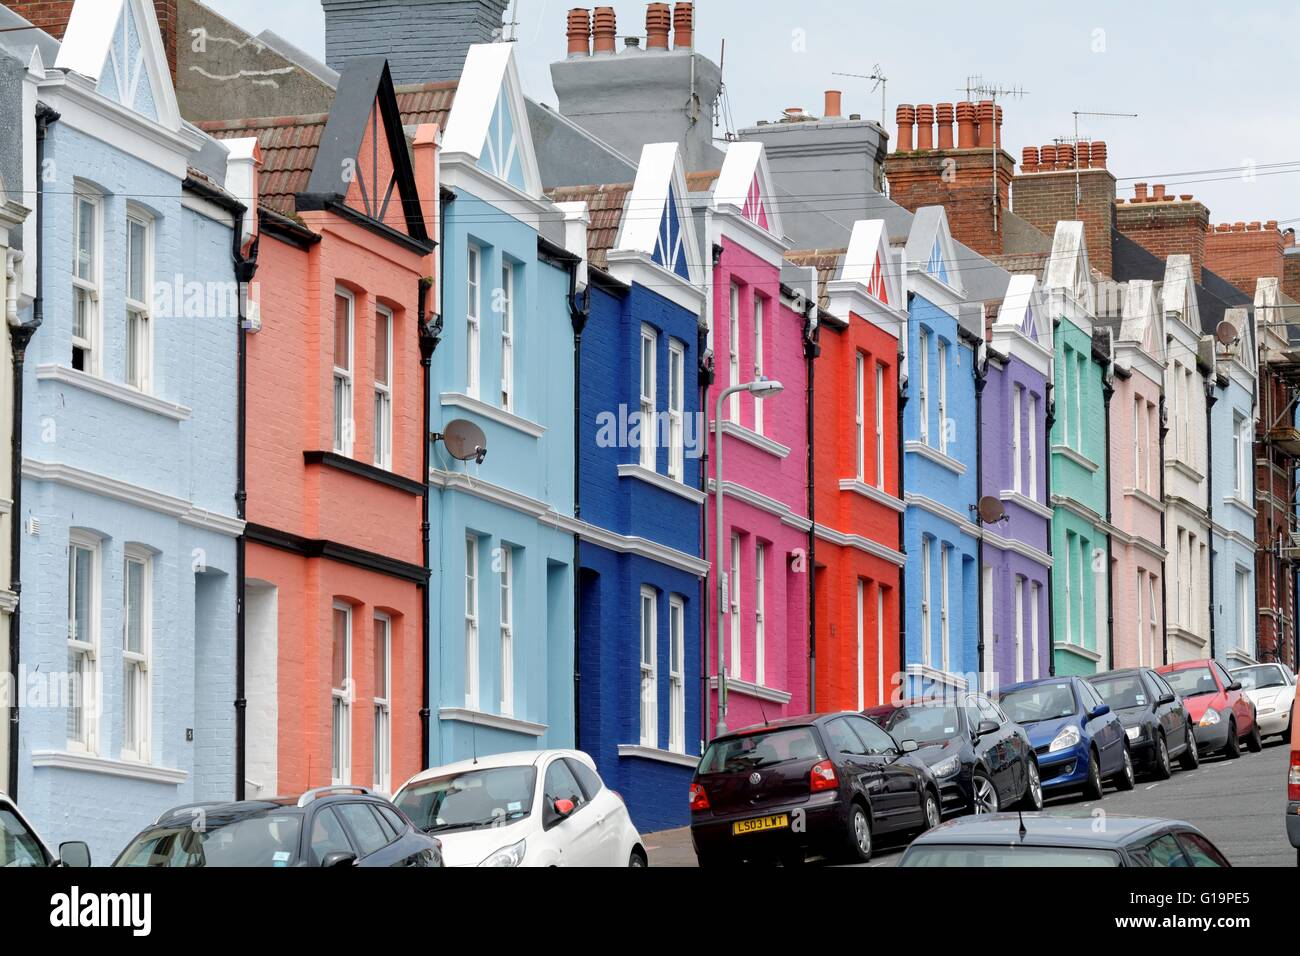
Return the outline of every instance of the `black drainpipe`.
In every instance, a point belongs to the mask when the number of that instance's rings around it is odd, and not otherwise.
[[[1214,383],[1216,372],[1212,369],[1206,381],[1206,445],[1207,463],[1206,467],[1208,550],[1209,570],[1208,568],[1209,634],[1210,658],[1216,657],[1215,591],[1214,558],[1214,502],[1212,478],[1213,474],[1213,445],[1212,410],[1218,399],[1215,390]]]
[[[984,552],[983,519],[976,505],[976,523],[980,526],[981,533],[977,540],[977,613],[978,619],[977,672],[981,680],[985,672],[985,659],[987,651],[985,644]],[[983,468],[982,441],[982,412],[983,392],[987,382],[987,356],[982,364],[978,358],[978,346],[976,344],[973,364],[976,404],[976,495],[977,502],[982,494]]]
[[[578,271],[582,260],[576,257],[568,263],[570,281],[568,301],[574,344],[573,370],[574,380],[574,402],[573,435],[574,439],[573,502],[575,520],[581,521],[581,429],[581,357],[582,335],[590,316],[591,284],[580,294],[577,289]],[[581,747],[581,663],[580,659],[581,621],[580,535],[575,534],[573,545],[573,669],[574,749]]]
[[[1115,665],[1114,656],[1114,590],[1112,553],[1113,539],[1111,532],[1106,533],[1106,583],[1108,603],[1107,614],[1107,669],[1113,669]],[[1103,380],[1105,452],[1108,457],[1111,444],[1111,402],[1114,392],[1113,384]],[[1105,492],[1105,519],[1108,525],[1112,524],[1112,491],[1109,464],[1106,469]]]
[[[907,323],[903,322],[900,328],[900,343],[896,366],[897,396],[898,394],[896,441],[897,450],[898,496],[901,502],[905,501],[905,460],[904,413],[908,398],[908,392],[902,388],[901,370],[903,366],[905,342],[904,336],[908,334]],[[905,534],[906,506],[898,512],[898,550],[904,557],[904,564],[900,570],[898,585],[899,657],[900,692],[902,691],[907,667],[906,636],[906,587],[907,583],[906,564],[907,548]],[[909,316],[912,308],[913,293],[908,293],[907,309]],[[909,366],[909,381],[911,371]]]
[[[1159,444],[1161,465],[1159,469],[1160,489],[1160,501],[1166,504],[1165,491],[1165,443],[1168,430],[1166,418],[1166,408],[1165,397],[1162,392],[1159,402]],[[1161,607],[1162,657],[1164,662],[1168,663],[1167,582],[1162,580],[1160,589]],[[1163,517],[1160,523],[1160,540],[1162,551],[1166,552],[1165,565],[1162,569],[1162,574],[1167,575],[1168,569],[1167,540],[1166,522]]]
[[[1046,534],[1047,553],[1053,560],[1047,571],[1047,590],[1048,610],[1047,617],[1048,653],[1047,657],[1049,676],[1056,676],[1055,658],[1054,573],[1054,554],[1055,508],[1052,501],[1052,449],[1051,431],[1056,422],[1054,389],[1054,378],[1049,374],[1045,383],[1045,416],[1042,434],[1043,450],[1041,457],[1044,467],[1044,486],[1046,506],[1053,511],[1053,517],[1048,519]],[[1059,320],[1053,320],[1054,341],[1060,324]],[[1055,370],[1055,352],[1051,369]]]
[[[430,684],[431,626],[429,602],[432,571],[430,549],[430,498],[429,477],[431,466],[432,440],[431,361],[440,341],[443,329],[443,318],[441,310],[430,320],[428,312],[428,291],[434,280],[431,276],[421,278],[418,291],[418,325],[417,330],[423,388],[423,425],[422,440],[423,446],[421,542],[425,576],[421,586],[422,690],[419,718],[421,727],[421,767],[426,770],[430,765],[431,739],[431,688]]]
[[[806,467],[806,492],[809,522],[807,567],[808,581],[808,607],[809,713],[816,713],[816,595],[815,591],[816,563],[816,518],[814,469],[815,461],[815,360],[820,354],[819,336],[820,328],[812,322],[818,307],[816,302],[809,302],[805,308],[805,320],[803,332],[807,378],[806,395],[807,456]]]
[[[707,570],[700,580],[700,686],[701,742],[710,739],[708,708],[709,693],[708,662],[708,622],[710,618],[709,597],[709,580]],[[707,422],[707,396],[714,379],[712,356],[708,348],[708,327],[702,323],[697,327],[697,389],[699,396],[699,421]],[[708,521],[707,516],[708,466],[711,459],[709,451],[710,445],[707,425],[702,434],[702,444],[698,478],[699,490],[705,494],[705,505],[700,508],[700,554],[703,561],[708,561],[707,536]]]

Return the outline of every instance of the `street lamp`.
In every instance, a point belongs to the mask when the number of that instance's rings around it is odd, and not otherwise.
[[[723,533],[723,509],[724,491],[722,477],[722,409],[724,401],[734,393],[749,392],[758,400],[783,392],[783,385],[778,381],[762,378],[751,382],[732,386],[721,391],[716,401],[715,414],[715,480],[716,494],[715,503],[716,533],[715,537],[716,617],[715,638],[717,642],[718,676],[718,717],[716,725],[716,735],[726,734],[727,684],[727,674],[725,644],[723,639],[724,603],[723,565],[722,561]]]

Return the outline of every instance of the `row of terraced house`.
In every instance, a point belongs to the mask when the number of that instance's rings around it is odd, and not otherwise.
[[[721,70],[696,48],[693,4],[649,4],[643,35],[620,42],[613,8],[568,10],[550,107],[523,90],[515,43],[501,41],[506,0],[407,0],[395,31],[382,1],[326,0],[326,64],[271,32],[253,36],[195,0],[6,1],[0,17],[0,247],[6,320],[0,425],[14,437],[0,470],[0,636],[7,672],[1,779],[44,833],[88,838],[98,855],[113,854],[147,815],[186,801],[267,796],[340,781],[392,791],[418,769],[508,750],[574,746],[590,752],[643,831],[685,823],[687,783],[704,744],[718,732],[780,716],[1212,655],[1228,663],[1296,659],[1296,487],[1300,255],[1278,223],[1213,225],[1202,202],[1141,182],[1122,199],[1102,141],[1024,148],[1019,163],[1002,147],[1002,107],[989,101],[898,106],[896,131],[843,110],[841,95],[715,139]]]

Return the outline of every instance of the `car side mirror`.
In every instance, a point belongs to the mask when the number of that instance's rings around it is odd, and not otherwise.
[[[554,810],[561,820],[570,816],[576,808],[574,802],[568,799],[562,798],[554,801]]]
[[[87,844],[79,841],[71,841],[60,844],[59,849],[59,866],[73,868],[91,868],[91,854]]]
[[[906,739],[900,742],[901,752],[905,754],[916,752],[919,748],[919,745],[917,741],[913,739]]]
[[[1162,706],[1175,703],[1177,698],[1172,694],[1165,694],[1159,698],[1158,705]]]
[[[322,868],[348,867],[356,865],[357,857],[355,853],[340,850],[327,853],[323,858],[321,862]]]
[[[977,729],[977,737],[983,737],[998,732],[1000,728],[996,722],[991,720],[985,719],[980,722]]]
[[[1109,705],[1103,703],[1094,709],[1089,714],[1089,719],[1098,719],[1110,713],[1111,709]]]
[[[1242,685],[1240,681],[1235,681],[1225,689],[1230,692],[1242,690]]]

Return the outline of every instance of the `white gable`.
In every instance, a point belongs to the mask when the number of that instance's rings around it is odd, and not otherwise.
[[[643,149],[634,186],[626,201],[618,238],[611,254],[611,263],[621,254],[646,257],[663,269],[685,282],[698,286],[703,284],[703,263],[693,222],[686,203],[687,187],[679,149],[676,143],[647,144]]]
[[[901,269],[891,250],[883,220],[862,220],[854,224],[848,249],[842,263],[839,277],[841,281],[854,282],[864,287],[870,297],[895,310],[902,310],[905,306]]]
[[[1164,314],[1176,313],[1184,324],[1192,330],[1198,337],[1201,333],[1201,324],[1190,256],[1182,254],[1169,256],[1166,262],[1166,267],[1161,297],[1161,309]]]
[[[1290,337],[1291,325],[1300,324],[1300,310],[1283,308],[1279,286],[1279,280],[1275,277],[1262,277],[1257,281],[1254,302],[1256,318],[1259,328],[1263,330],[1261,345],[1272,351],[1285,351],[1290,349]]]
[[[1062,221],[1057,223],[1051,251],[1044,275],[1044,289],[1050,293],[1067,293],[1088,312],[1092,313],[1094,300],[1090,266],[1086,246],[1083,223],[1079,221]]]
[[[179,131],[181,122],[170,73],[153,4],[147,0],[76,0],[54,67],[94,80],[97,91],[107,99],[174,132]]]
[[[908,268],[921,273],[949,287],[960,295],[965,295],[959,260],[951,234],[946,209],[942,206],[925,206],[916,211],[906,245],[905,255]]]
[[[737,142],[729,145],[719,178],[714,188],[713,203],[715,208],[732,207],[751,223],[776,237],[785,236],[764,145],[757,142]]]
[[[1223,322],[1231,326],[1236,334],[1235,341],[1226,346],[1216,341],[1216,357],[1221,361],[1235,359],[1252,376],[1256,376],[1256,365],[1255,334],[1252,326],[1250,310],[1243,307],[1230,308],[1225,311]]]
[[[514,43],[474,44],[469,50],[443,138],[443,154],[467,154],[482,169],[497,179],[534,198],[542,198],[542,187],[527,112],[514,55]]]
[[[1049,376],[1054,344],[1052,320],[1044,308],[1038,281],[1033,275],[1012,275],[991,332],[991,344],[997,351],[1020,358],[1044,376]]]

